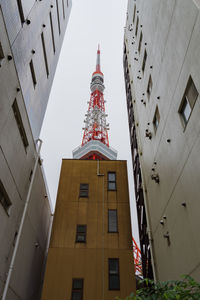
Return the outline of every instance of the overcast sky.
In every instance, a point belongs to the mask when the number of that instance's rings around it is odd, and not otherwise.
[[[72,150],[81,144],[83,132],[82,130],[84,117],[88,107],[87,103],[90,98],[90,83],[92,74],[95,70],[97,48],[100,43],[101,57],[101,69],[104,74],[104,82],[105,86],[104,97],[106,101],[105,109],[108,116],[107,120],[110,125],[109,136],[110,145],[118,151],[118,159],[127,160],[128,164],[129,185],[131,208],[133,235],[138,242],[138,235],[135,202],[134,198],[133,187],[132,165],[130,151],[129,134],[123,71],[123,39],[127,5],[127,0],[73,0],[71,13],[63,44],[51,93],[41,133],[43,144],[41,153],[44,160],[44,166],[53,207],[55,206],[56,197],[61,164],[62,158],[72,158]]]

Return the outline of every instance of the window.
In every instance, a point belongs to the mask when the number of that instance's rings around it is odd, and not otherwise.
[[[35,72],[34,67],[32,59],[29,64],[31,74],[34,88],[35,88],[36,84],[37,84]]]
[[[138,51],[140,54],[142,42],[143,36],[142,32],[141,30],[140,36],[138,48]]]
[[[80,184],[80,193],[79,197],[88,197],[89,185],[90,184]]]
[[[83,279],[73,279],[72,282],[72,295],[71,300],[82,300],[83,298]]]
[[[115,191],[116,189],[116,173],[114,172],[108,172],[108,190],[112,190]]]
[[[157,106],[156,109],[153,120],[153,124],[155,132],[156,132],[160,121],[160,116],[159,111]]]
[[[184,127],[185,127],[188,121],[197,98],[198,98],[198,94],[199,95],[194,83],[191,76],[190,75],[186,88],[179,111]]]
[[[147,52],[145,48],[144,54],[142,66],[142,71],[144,74],[146,64],[147,56]]]
[[[48,78],[49,75],[49,71],[47,57],[45,44],[44,35],[42,31],[41,36],[42,43],[43,51],[43,52],[45,64],[46,72]]]
[[[87,226],[85,225],[77,225],[76,238],[76,242],[81,243],[86,243],[86,234]]]
[[[152,90],[153,84],[152,79],[150,74],[147,88],[147,94],[149,100]]]
[[[65,9],[64,0],[62,0],[63,14],[63,19],[65,19]]]
[[[109,290],[120,290],[120,286],[119,269],[119,259],[117,258],[110,258],[108,259],[109,271]]]
[[[68,6],[69,5],[68,0],[67,1],[67,8]]]
[[[22,4],[21,0],[17,0],[18,9],[21,22],[22,23],[26,22],[25,21],[25,17],[24,16]]]
[[[0,68],[1,66],[1,62],[4,58],[5,57],[4,54],[3,49],[1,43],[0,44]]]
[[[115,233],[113,232],[118,232],[117,216],[117,210],[115,209],[109,209],[108,212],[108,232],[113,233],[111,232]]]
[[[9,214],[10,208],[12,204],[4,187],[2,182],[1,181],[0,179],[0,202],[3,207],[7,213],[8,214]]]
[[[136,9],[136,5],[134,5],[133,19],[133,25],[135,21]]]
[[[23,125],[22,120],[19,109],[17,103],[16,99],[15,99],[12,106],[13,111],[15,118],[20,134],[21,138],[25,148],[29,147],[28,146],[28,141],[25,130]]]
[[[55,54],[55,46],[54,33],[53,24],[51,11],[49,15],[50,17],[50,22],[51,32],[52,38],[53,50]]]
[[[58,25],[59,35],[61,34],[60,21],[59,13],[58,0],[56,0],[57,14]]]
[[[137,17],[136,25],[135,34],[136,38],[137,37],[138,29],[139,21],[139,17]]]

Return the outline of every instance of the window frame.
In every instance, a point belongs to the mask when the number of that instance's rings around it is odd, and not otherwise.
[[[197,100],[199,96],[199,93],[193,80],[190,74],[184,93],[184,94],[181,101],[178,112],[181,120],[181,122],[184,128],[185,129],[188,123],[192,113],[194,107]],[[196,92],[196,97],[191,101],[188,96],[189,91],[192,85],[193,85],[194,88]],[[184,109],[188,106],[190,110],[188,117],[189,118],[186,118],[186,114],[183,112],[187,111]]]
[[[76,292],[80,292],[80,296],[81,296],[80,300],[83,300],[83,294],[84,280],[83,278],[73,278],[72,281],[72,287],[71,300],[73,300],[73,293]],[[77,281],[80,280],[82,281],[82,288],[76,288],[75,289],[74,284],[77,279]]]
[[[76,229],[76,243],[86,243],[87,227],[87,225],[85,224],[77,224]],[[80,226],[84,226],[85,228],[84,232],[83,230],[80,230]],[[79,238],[80,236],[85,238],[83,239],[85,240],[80,240]]]
[[[11,210],[12,203],[9,197],[3,184],[1,180],[0,181],[0,203],[3,208],[9,217],[10,213],[10,208]],[[1,200],[4,199],[4,201]]]
[[[88,198],[89,196],[89,184],[87,183],[80,183],[79,198]],[[81,186],[85,185],[86,186],[87,184],[87,189],[82,187],[81,189]],[[84,191],[85,193],[87,190],[87,195],[85,194],[84,196]],[[81,194],[82,192],[83,194]]]
[[[25,149],[26,150],[29,145],[28,140],[25,129],[23,123],[19,108],[17,102],[16,97],[12,105],[12,107],[13,112],[17,125],[21,138],[22,141]]]
[[[119,258],[108,258],[108,284],[109,290],[120,290],[120,269]],[[117,268],[118,266],[117,270],[118,269],[116,274],[112,274],[112,272],[111,274],[112,270],[110,270],[110,262],[112,261],[116,261],[117,263]],[[118,287],[116,288],[111,287],[111,278],[114,277],[114,276],[118,278]]]
[[[107,190],[110,191],[116,191],[117,190],[116,177],[116,172],[112,171],[109,171],[107,174]],[[115,174],[115,180],[110,180],[109,177],[110,174]],[[115,188],[113,189],[109,187],[109,183],[112,183],[110,184],[115,183]]]
[[[153,83],[151,74],[150,73],[147,87],[147,93],[148,101],[150,99],[153,87]]]
[[[139,17],[137,15],[136,22],[135,35],[135,37],[137,37],[139,24]]]
[[[142,66],[142,71],[144,75],[146,65],[147,57],[147,51],[145,47],[144,52]]]
[[[155,133],[156,133],[160,122],[160,115],[159,110],[157,105],[156,108],[153,119],[153,125]]]
[[[141,29],[140,35],[138,47],[138,49],[139,55],[141,52],[141,48],[142,44],[143,36],[142,30]]]
[[[117,209],[108,209],[108,229],[108,233],[118,233],[118,214]],[[115,225],[116,229],[115,230],[111,230],[110,227],[110,215],[109,214],[111,211],[115,211],[116,213],[115,218],[115,222],[116,224]]]

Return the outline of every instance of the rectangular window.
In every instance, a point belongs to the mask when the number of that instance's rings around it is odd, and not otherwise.
[[[120,290],[120,286],[119,269],[119,259],[117,258],[110,258],[108,259],[109,275],[109,290]]]
[[[149,100],[152,90],[153,84],[152,79],[150,74],[147,88],[147,94]]]
[[[112,190],[115,191],[116,189],[116,173],[114,172],[108,172],[108,190]]]
[[[136,38],[138,33],[139,17],[137,17],[136,25],[135,34]]]
[[[55,46],[54,33],[53,24],[51,11],[49,15],[50,16],[50,20],[51,32],[52,38],[53,50],[55,54]]]
[[[134,5],[133,19],[133,25],[135,21],[136,9],[136,5]]]
[[[63,14],[63,19],[65,19],[65,7],[64,0],[62,0]]]
[[[156,109],[153,120],[153,124],[155,132],[156,132],[160,121],[160,116],[159,111],[157,106]]]
[[[142,66],[142,71],[144,74],[146,64],[147,56],[147,52],[145,48],[144,54]]]
[[[25,19],[23,9],[21,0],[17,0],[18,10],[21,22],[22,23],[26,22],[25,21]]]
[[[108,212],[108,232],[113,233],[111,232],[115,233],[113,232],[118,232],[118,228],[117,215],[117,210],[115,209],[109,209]]]
[[[138,51],[140,54],[142,42],[143,36],[142,32],[141,30],[140,36],[138,48]]]
[[[59,36],[61,34],[60,21],[59,11],[58,0],[56,0],[57,14],[58,26]]]
[[[76,242],[79,243],[86,243],[86,236],[87,226],[85,225],[77,225],[76,236]]]
[[[191,76],[190,76],[188,81],[184,95],[182,100],[181,105],[179,109],[179,113],[181,117],[184,127],[185,127],[189,119],[193,108],[197,99],[199,94],[193,81]]]
[[[43,51],[43,52],[45,64],[46,72],[48,78],[49,75],[49,71],[47,57],[45,44],[44,35],[42,31],[41,36],[42,43]]]
[[[31,75],[32,76],[32,80],[34,88],[35,88],[36,84],[37,84],[35,72],[34,67],[32,59],[29,64]]]
[[[90,184],[82,184],[84,183],[80,184],[80,192],[79,197],[88,197],[89,185]]]
[[[82,300],[83,298],[83,279],[73,279],[72,282],[72,295],[71,300]]]
[[[21,115],[18,107],[16,99],[15,99],[12,106],[13,111],[15,118],[20,134],[21,138],[25,148],[27,148],[29,144],[28,145],[28,140],[26,134],[22,121]]]
[[[9,213],[9,211],[12,204],[4,187],[2,182],[1,181],[0,179],[0,202],[3,207],[7,213],[8,215]]]

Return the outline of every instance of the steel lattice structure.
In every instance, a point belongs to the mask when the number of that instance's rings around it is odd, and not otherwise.
[[[135,265],[135,274],[139,274],[138,275],[142,276],[143,272],[142,274],[142,265],[141,252],[134,238],[132,236],[133,248],[134,263]]]
[[[101,142],[109,148],[108,132],[109,128],[109,124],[107,124],[106,119],[107,116],[105,112],[105,104],[103,90],[104,92],[104,76],[100,68],[100,51],[99,46],[97,52],[96,71],[92,75],[92,80],[90,85],[91,93],[88,109],[85,120],[84,121],[85,125],[83,129],[84,131],[82,142],[82,147],[87,143],[92,140],[96,140]]]

